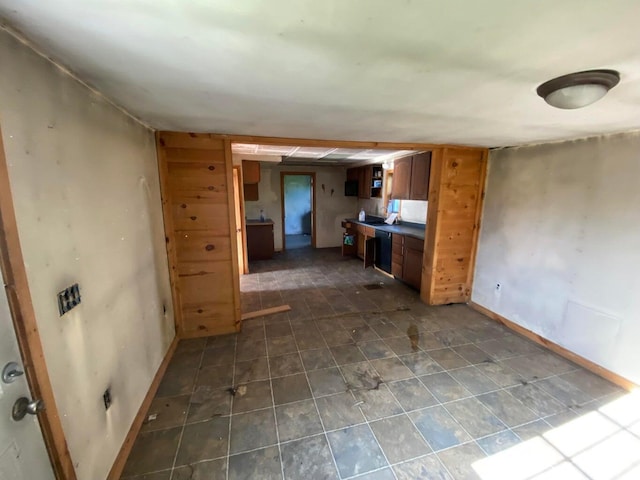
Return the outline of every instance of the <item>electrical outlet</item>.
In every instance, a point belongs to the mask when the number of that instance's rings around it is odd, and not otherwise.
[[[496,283],[496,291],[500,291],[501,289],[501,285],[500,283]]]
[[[112,401],[111,392],[110,393],[110,388],[107,388],[103,394],[103,403],[104,401],[105,410],[108,410],[111,405]]]
[[[62,291],[57,294],[60,317],[65,314],[76,306],[81,303],[81,297],[79,287],[77,283]]]

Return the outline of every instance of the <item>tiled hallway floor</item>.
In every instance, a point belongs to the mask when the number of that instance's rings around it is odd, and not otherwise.
[[[148,414],[156,418],[145,424],[132,450],[123,478],[140,480],[295,479],[385,479],[601,478],[589,472],[589,457],[580,461],[579,455],[598,443],[585,441],[596,432],[631,436],[630,442],[640,442],[640,424],[617,418],[615,412],[606,417],[598,409],[626,396],[624,391],[530,342],[463,305],[429,307],[421,303],[416,292],[352,259],[343,259],[335,249],[315,251],[297,250],[251,266],[253,273],[242,278],[243,310],[250,311],[287,303],[293,308],[290,312],[246,321],[241,334],[180,342]],[[591,418],[573,449],[564,447],[561,424]],[[620,432],[611,432],[601,425],[604,421],[615,425]],[[633,462],[622,473],[635,470]],[[504,456],[515,451],[513,460]]]

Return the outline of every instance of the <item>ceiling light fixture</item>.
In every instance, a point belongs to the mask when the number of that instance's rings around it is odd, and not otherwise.
[[[578,72],[561,76],[548,81],[540,85],[537,89],[538,95],[544,99],[548,104],[557,108],[566,109],[572,109],[581,108],[591,104],[602,98],[608,91],[619,83],[620,77],[618,71],[602,69]]]

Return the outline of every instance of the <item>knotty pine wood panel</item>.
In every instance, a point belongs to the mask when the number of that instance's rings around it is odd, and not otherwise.
[[[171,132],[159,132],[158,137],[158,151],[163,191],[163,205],[167,246],[174,299],[179,313],[176,317],[178,336],[184,338],[233,332],[239,329],[240,316],[239,295],[239,275],[234,270],[233,261],[237,262],[235,218],[233,214],[232,175],[231,149],[228,141],[206,134],[195,134]]]
[[[433,152],[429,198],[429,208],[426,241],[427,246],[423,260],[423,287],[421,291],[421,297],[426,303],[434,305],[469,301],[473,268],[486,170],[486,149],[475,149],[442,148]]]
[[[225,209],[216,209],[213,213],[209,204],[191,203],[186,203],[172,204],[171,209],[174,219],[174,226],[176,231],[187,230],[185,231],[204,230],[214,230],[219,233],[223,232],[228,235],[229,217],[229,212]]]

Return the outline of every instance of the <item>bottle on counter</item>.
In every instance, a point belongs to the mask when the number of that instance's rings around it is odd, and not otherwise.
[[[363,222],[364,222],[366,218],[366,214],[364,210],[365,209],[361,209],[358,216],[358,221]]]
[[[260,221],[263,222],[265,221],[264,209],[260,209]]]

